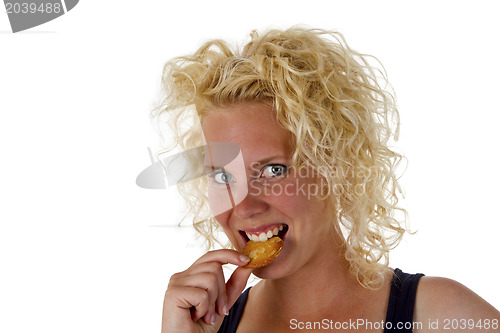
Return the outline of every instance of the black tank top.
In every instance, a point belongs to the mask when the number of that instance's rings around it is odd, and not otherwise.
[[[396,267],[392,280],[388,306],[384,328],[384,333],[412,333],[413,316],[416,292],[419,280],[424,274],[406,274]],[[237,327],[241,318],[251,287],[243,292],[230,310],[217,333],[232,333],[236,332]]]

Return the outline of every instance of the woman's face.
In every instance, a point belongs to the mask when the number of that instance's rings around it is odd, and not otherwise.
[[[279,126],[273,117],[273,113],[270,107],[257,103],[242,103],[210,111],[203,119],[203,130],[206,142],[230,142],[240,146],[242,159],[225,167],[223,171],[216,171],[209,177],[209,200],[212,207],[218,205],[223,192],[228,197],[228,187],[234,199],[228,210],[218,209],[216,218],[235,248],[240,251],[251,237],[264,239],[278,231],[284,242],[284,247],[279,257],[269,265],[254,271],[255,275],[265,278],[277,278],[287,276],[317,261],[332,255],[333,240],[332,224],[335,214],[326,201],[317,197],[321,184],[320,178],[305,169],[299,171],[291,168],[291,157],[294,151],[293,137],[289,131]],[[211,167],[207,158],[205,167]]]

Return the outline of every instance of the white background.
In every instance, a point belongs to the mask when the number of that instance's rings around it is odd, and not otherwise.
[[[180,215],[173,191],[143,190],[135,185],[135,176],[149,164],[147,146],[156,147],[159,142],[148,117],[158,91],[162,66],[168,58],[192,52],[207,38],[224,38],[244,42],[251,30],[300,24],[341,31],[354,49],[377,56],[385,66],[397,94],[402,123],[399,146],[410,162],[402,180],[412,228],[419,233],[406,239],[393,253],[391,264],[408,272],[450,277],[466,285],[499,309],[498,246],[500,227],[499,208],[498,145],[500,141],[498,94],[500,75],[498,41],[500,27],[495,2],[425,1],[201,1],[182,4],[178,1],[81,1],[73,10],[58,19],[20,34],[11,34],[6,13],[0,13],[0,309],[0,332],[160,332],[162,298],[171,273],[185,269],[203,252],[195,242],[191,228],[155,227],[177,222]]]

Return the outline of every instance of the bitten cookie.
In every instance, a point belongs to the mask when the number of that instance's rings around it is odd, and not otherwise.
[[[283,241],[278,237],[276,236],[271,238],[264,242],[257,242],[250,240],[243,249],[242,253],[250,258],[250,262],[244,267],[255,268],[263,267],[269,264],[278,257],[283,246]]]

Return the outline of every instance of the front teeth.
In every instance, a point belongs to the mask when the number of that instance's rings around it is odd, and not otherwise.
[[[264,242],[273,237],[274,236],[278,235],[279,231],[283,231],[283,225],[278,226],[280,227],[276,227],[272,230],[268,230],[267,232],[263,232],[257,235],[258,234],[251,234],[247,232],[245,232],[248,238],[253,241],[256,242]]]

